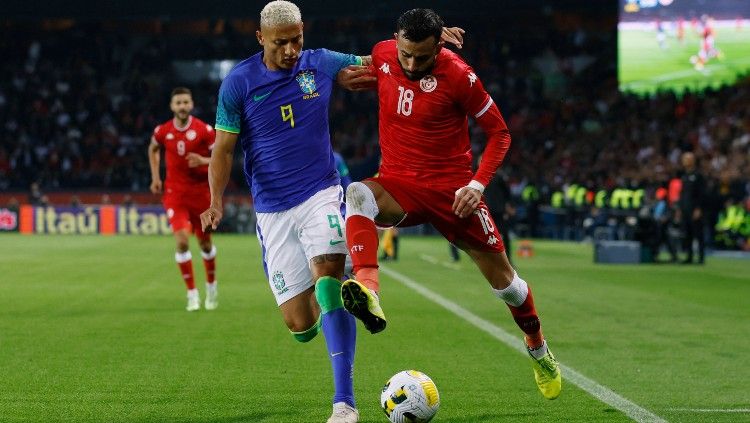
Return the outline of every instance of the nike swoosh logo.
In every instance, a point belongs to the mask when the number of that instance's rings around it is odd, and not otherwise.
[[[269,96],[271,94],[270,90],[268,93],[261,95],[255,95],[253,96],[253,100],[257,102],[262,100]]]
[[[343,354],[343,350],[342,352],[332,353],[331,352],[331,357],[333,357]]]
[[[345,241],[341,240],[337,241],[331,240],[330,239],[329,243],[331,246],[339,244]]]

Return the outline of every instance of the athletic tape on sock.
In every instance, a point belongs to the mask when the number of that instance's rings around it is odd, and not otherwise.
[[[183,253],[177,252],[175,254],[175,259],[177,263],[183,263],[191,260],[192,258],[191,252],[189,250]]]
[[[201,256],[202,254],[203,259],[208,260],[214,259],[216,256],[217,250],[215,245],[212,245],[212,247],[210,251],[208,253],[201,251]]]
[[[518,276],[518,275],[514,270],[514,275],[510,285],[504,289],[493,289],[496,296],[512,306],[517,307],[522,305],[526,299],[529,290],[526,282]]]
[[[373,220],[379,211],[374,195],[370,189],[364,184],[360,182],[353,182],[347,187],[346,196],[347,216],[360,215]]]

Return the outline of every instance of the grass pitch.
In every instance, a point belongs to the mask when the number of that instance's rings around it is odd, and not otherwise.
[[[173,260],[173,240],[168,237],[81,237],[0,235],[0,422],[324,422],[330,413],[331,372],[322,335],[307,345],[296,343],[286,330],[263,274],[257,241],[249,236],[217,236],[220,307],[214,312],[185,313],[184,290]],[[750,403],[747,392],[750,321],[750,262],[709,258],[705,267],[661,265],[622,266],[592,264],[592,246],[536,241],[536,257],[516,260],[520,274],[531,283],[546,334],[559,361],[665,420],[725,422],[750,420]],[[382,299],[389,322],[385,333],[370,336],[359,324],[355,386],[362,422],[387,422],[378,404],[382,383],[399,370],[414,368],[428,373],[436,382],[442,398],[436,422],[630,421],[623,412],[598,400],[564,379],[563,395],[556,401],[545,401],[535,389],[529,359],[387,275],[382,276]],[[449,263],[447,242],[437,238],[404,238],[401,243],[401,260],[384,266],[411,279],[521,339],[506,307],[493,297],[482,278],[465,256],[458,264]],[[202,280],[202,262],[194,260],[196,275]]]
[[[655,30],[618,30],[618,41],[619,81],[621,90],[643,94],[660,90],[673,90],[681,92],[687,89],[695,91],[734,83],[740,75],[747,75],[750,71],[750,28],[744,27],[740,30],[728,27],[720,27],[716,29],[716,47],[724,54],[722,59],[713,58],[709,61],[703,72],[695,70],[690,60],[691,56],[698,54],[701,39],[686,23],[684,43],[680,43],[673,35],[667,37],[668,48],[663,50],[658,46]]]

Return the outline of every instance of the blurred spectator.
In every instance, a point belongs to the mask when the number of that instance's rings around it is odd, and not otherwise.
[[[697,168],[695,155],[691,152],[685,152],[681,157],[681,162],[684,169],[684,173],[682,177],[682,190],[680,196],[679,204],[682,226],[684,233],[684,245],[687,256],[683,262],[689,264],[693,262],[693,241],[697,241],[698,247],[698,263],[703,265],[705,253],[705,223],[704,214],[706,194],[706,189],[704,177]]]

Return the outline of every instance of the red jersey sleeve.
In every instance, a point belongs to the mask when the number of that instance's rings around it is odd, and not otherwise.
[[[163,146],[164,144],[166,131],[165,126],[167,126],[163,124],[161,125],[156,126],[153,132],[153,137],[156,141],[159,144]]]
[[[502,162],[510,146],[511,139],[507,126],[499,110],[491,97],[486,91],[481,81],[470,66],[466,66],[457,74],[455,91],[457,95],[457,100],[467,114],[475,118],[477,122],[487,135],[487,144],[483,153],[479,168],[472,179],[486,187]]]
[[[473,117],[478,118],[491,100],[482,83],[476,75],[471,67],[466,66],[457,71],[454,77],[454,92],[456,95],[456,99],[466,113]]]

